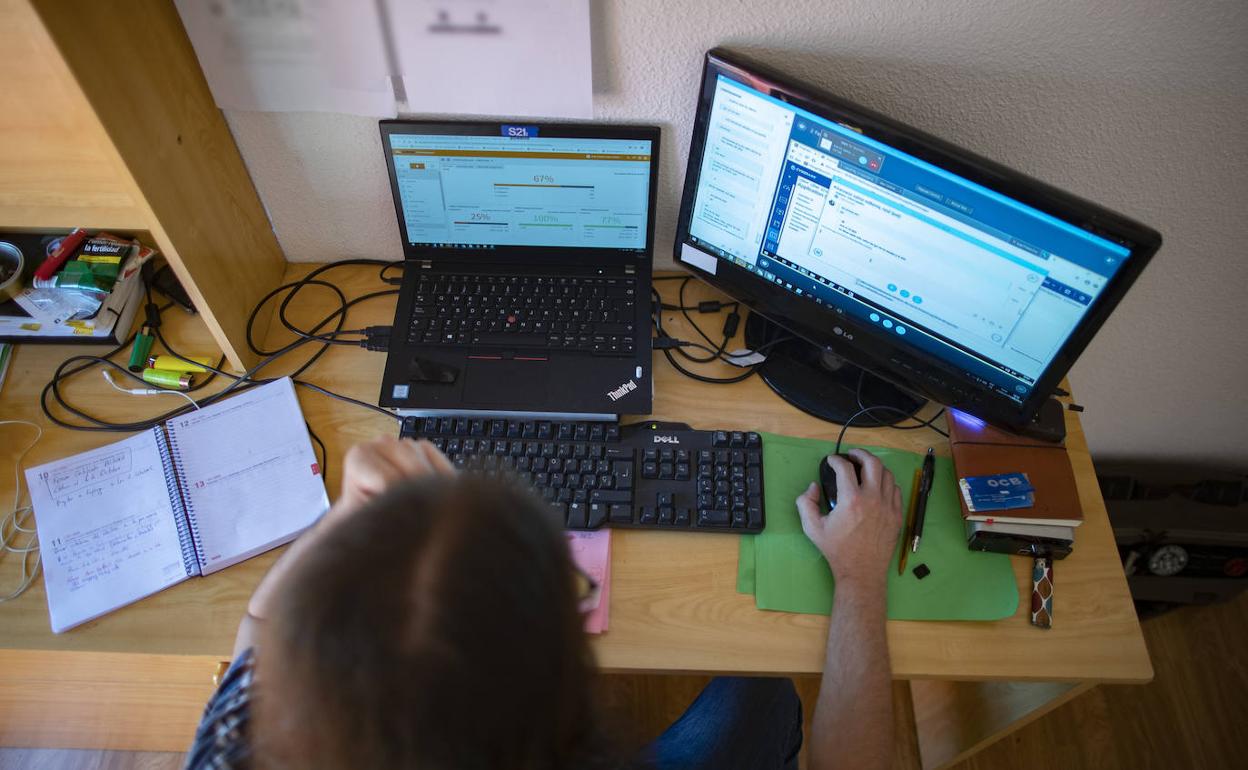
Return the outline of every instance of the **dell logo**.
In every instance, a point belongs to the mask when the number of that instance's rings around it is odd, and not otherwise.
[[[655,434],[653,437],[653,443],[680,444],[679,437],[672,435],[663,435]]]

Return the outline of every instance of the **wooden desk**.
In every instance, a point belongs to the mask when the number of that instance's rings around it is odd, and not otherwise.
[[[1046,632],[1027,624],[1030,561],[1015,559],[1021,603],[1015,617],[999,622],[888,622],[892,668],[897,679],[1068,683],[1043,692],[1070,695],[1098,682],[1146,682],[1152,671],[1077,416],[1068,413],[1068,445],[1086,515],[1073,555],[1056,565],[1056,623]],[[227,657],[248,595],[277,555],[273,551],[202,580],[196,578],[62,635],[50,633],[42,581],[17,600],[0,606],[0,745],[62,745],[162,749],[183,747],[190,728],[170,734],[155,728],[121,739],[108,723],[51,729],[17,707],[37,694],[20,691],[25,686],[51,687],[63,665],[94,683],[108,683],[112,666],[132,699],[142,700],[133,676],[148,655],[165,677],[151,686],[159,693],[179,664],[202,677],[205,698],[214,661]],[[826,617],[757,611],[751,597],[735,592],[738,544],[734,537],[631,531],[614,535],[611,631],[594,641],[599,663],[608,672],[688,672],[814,675],[820,671],[828,621]],[[781,401],[757,377],[731,386],[708,386],[682,377],[657,353],[654,418],[684,421],[703,428],[755,429],[816,438],[835,438],[838,427],[815,420]],[[343,451],[356,441],[397,431],[393,419],[300,389],[305,417],[328,446],[330,495],[337,493]],[[38,408],[38,394],[58,363],[78,348],[26,347],[18,350],[0,401],[0,419],[20,418],[48,425]],[[376,401],[384,356],[344,345],[330,351],[303,376],[325,388],[360,399]],[[131,418],[176,405],[175,400],[126,396],[110,390],[94,372],[79,376],[63,389],[74,402],[100,415]],[[117,434],[72,432],[50,426],[26,463],[37,464],[116,440]],[[931,432],[851,429],[849,440],[921,451],[931,443],[946,455],[949,449]],[[212,351],[211,337],[198,321],[174,309],[166,312],[166,334],[186,354]],[[12,496],[10,464],[29,431],[4,426],[0,431],[0,501]],[[351,297],[377,288],[376,269],[347,267],[328,274]],[[347,328],[391,323],[394,302],[387,298],[367,302],[352,310]],[[292,308],[291,319],[305,324],[328,310],[327,292],[313,288]],[[916,710],[944,714],[941,698],[966,698],[966,692],[915,685]],[[682,338],[694,339],[678,313],[664,313],[665,326]],[[16,579],[17,559],[8,554],[0,564],[0,588]],[[271,374],[289,371],[305,357],[301,352],[275,366]],[[712,297],[710,290],[694,282],[687,293],[689,299]],[[306,273],[311,266],[290,265],[287,280]],[[288,338],[275,329],[265,345],[270,348]],[[655,283],[671,299],[678,281]]]

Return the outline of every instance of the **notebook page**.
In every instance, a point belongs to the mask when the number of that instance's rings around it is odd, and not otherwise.
[[[285,378],[244,392],[212,406],[173,418],[167,425],[192,528],[195,533],[203,575],[219,570],[289,541],[317,520],[330,505],[291,380]]]
[[[188,577],[176,525],[176,521],[155,431],[147,431],[119,442],[25,471],[36,517],[52,630],[58,633],[166,588]]]

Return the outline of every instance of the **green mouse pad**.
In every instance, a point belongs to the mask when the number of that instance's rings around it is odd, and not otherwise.
[[[910,555],[903,576],[896,573],[902,538],[888,568],[888,618],[900,620],[996,620],[1014,615],[1020,598],[1008,555],[974,552],[967,549],[951,459],[938,457],[919,552]],[[834,449],[834,442],[763,433],[767,523],[763,534],[740,537],[737,591],[754,594],[758,609],[830,615],[835,583],[825,560],[803,532],[794,500],[817,475],[819,461]],[[865,447],[881,458],[902,487],[903,505],[908,504],[915,470],[921,467],[922,457],[912,452],[880,447]],[[911,571],[917,564],[926,564],[931,573],[920,581]]]

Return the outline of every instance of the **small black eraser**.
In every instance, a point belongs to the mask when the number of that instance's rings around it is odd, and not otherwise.
[[[920,580],[929,575],[931,571],[926,564],[918,564],[912,571],[915,576]]]

